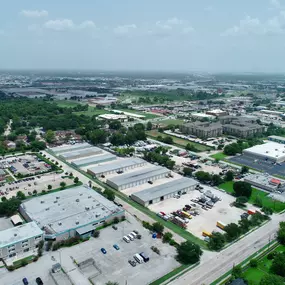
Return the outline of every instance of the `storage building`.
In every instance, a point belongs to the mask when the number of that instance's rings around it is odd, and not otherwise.
[[[67,160],[71,160],[86,157],[100,154],[103,152],[102,149],[95,147],[90,147],[92,148],[80,149],[78,150],[65,152],[60,154],[60,156],[61,158]]]
[[[93,176],[97,176],[98,177],[102,175],[106,175],[117,172],[118,171],[125,171],[131,169],[132,169],[146,165],[146,161],[142,159],[138,158],[128,158],[130,159],[125,159],[119,160],[106,164],[96,166],[88,168],[87,172]]]
[[[40,228],[44,229],[45,233],[44,238],[57,241],[77,236],[83,238],[87,238],[91,236],[96,228],[100,226],[105,222],[110,222],[116,217],[120,218],[120,217],[124,216],[124,210],[90,188],[86,186],[80,186],[72,188],[26,200],[20,205],[19,210],[22,216],[28,221],[35,221]]]
[[[117,158],[115,155],[108,153],[107,154],[99,155],[86,158],[73,161],[72,160],[72,165],[76,166],[77,167],[82,167],[90,165],[102,163],[114,160],[118,159]]]
[[[128,188],[137,186],[148,182],[149,181],[154,181],[158,179],[166,177],[167,175],[171,173],[172,172],[168,169],[164,167],[158,166],[150,166],[150,167],[142,169],[132,172],[124,174],[121,174],[117,176],[107,179],[106,183],[110,186],[118,190],[123,190]]]
[[[73,151],[81,149],[84,149],[92,147],[93,146],[87,143],[79,143],[81,144],[68,145],[60,146],[52,148],[51,149],[55,154],[60,155],[58,154],[66,152],[70,151]]]
[[[273,136],[269,136],[268,139],[270,141],[276,142],[281,144],[285,144],[285,137],[283,137],[272,135]]]
[[[285,161],[285,145],[274,142],[270,142],[263,144],[254,146],[247,149],[243,150],[244,155],[252,157],[254,159],[261,159],[280,163]]]
[[[40,241],[43,240],[43,232],[35,222],[31,222],[22,225],[4,230],[0,232],[0,259],[13,258],[17,259],[18,255],[20,257],[24,254],[31,252],[30,256],[31,255],[35,254],[35,249],[37,248]]]
[[[180,195],[184,193],[187,193],[194,190],[198,183],[195,179],[187,178],[183,177],[183,178],[170,181],[170,182],[166,183],[135,193],[131,195],[131,198],[138,203],[144,206],[147,206],[173,197],[178,194]]]

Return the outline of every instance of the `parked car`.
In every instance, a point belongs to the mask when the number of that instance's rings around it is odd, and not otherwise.
[[[28,285],[29,283],[27,279],[28,278],[23,278],[22,280],[24,285]]]
[[[107,252],[105,248],[101,248],[101,252],[104,254],[108,253]]]
[[[113,225],[112,228],[115,230],[119,229],[116,227],[118,226]]]
[[[117,250],[119,250],[120,249],[118,245],[116,244],[114,244],[113,247]]]
[[[133,266],[134,268],[136,266],[136,262],[132,260],[128,260],[129,264]]]
[[[152,181],[148,181],[149,184],[153,184],[153,182]]]
[[[39,277],[36,278],[36,283],[39,285],[43,285],[44,284],[41,278]]]

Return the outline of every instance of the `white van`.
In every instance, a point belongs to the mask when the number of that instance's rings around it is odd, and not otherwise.
[[[130,242],[130,239],[126,236],[125,237],[124,235],[123,240],[128,243]]]
[[[140,264],[144,262],[143,258],[138,254],[136,254],[133,256],[136,261]]]
[[[133,232],[132,232],[128,235],[131,235],[135,240],[137,238],[137,234]]]
[[[134,240],[133,236],[130,234],[128,234],[127,236],[132,242]]]

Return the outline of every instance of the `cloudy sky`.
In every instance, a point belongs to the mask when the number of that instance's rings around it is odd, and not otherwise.
[[[285,0],[240,0],[236,1],[224,0],[116,0],[50,0],[46,1],[30,0],[3,0],[0,4],[0,69],[82,69],[107,70],[194,71],[217,72],[285,72]]]

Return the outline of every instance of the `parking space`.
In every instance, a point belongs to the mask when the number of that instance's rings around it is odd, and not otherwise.
[[[117,225],[117,231],[110,227],[100,231],[100,236],[96,239],[92,238],[87,242],[82,243],[71,248],[62,249],[61,254],[62,263],[63,267],[66,272],[74,272],[74,263],[70,261],[70,255],[78,264],[90,258],[94,258],[95,264],[87,270],[81,271],[88,277],[93,274],[97,276],[92,278],[93,284],[99,285],[103,285],[110,281],[115,281],[121,284],[132,284],[143,285],[148,284],[152,281],[164,275],[180,265],[174,258],[176,253],[175,248],[161,242],[161,240],[153,239],[148,230],[144,229],[140,223],[132,217],[127,215],[128,220]],[[149,262],[138,264],[134,267],[129,264],[128,260],[134,260],[134,254],[142,252],[146,253],[150,258]],[[123,236],[129,234],[132,230],[136,230],[142,235],[142,239],[136,239],[128,243],[122,240]],[[160,256],[151,250],[151,246],[157,247],[160,251]],[[100,251],[102,247],[108,252],[104,254]],[[117,250],[113,247],[115,243],[121,249]]]
[[[206,208],[192,201],[202,196],[204,194],[196,190],[193,191],[188,194],[183,195],[179,198],[173,198],[151,205],[149,208],[156,213],[163,212],[169,214],[178,210],[182,210],[186,205],[191,205],[197,214],[192,216],[192,217],[187,224],[187,230],[203,240],[202,231],[210,232],[214,231],[221,231],[216,226],[217,221],[222,221],[225,225],[233,222],[236,223],[240,220],[240,216],[244,211],[241,209],[235,207],[231,207],[230,204],[234,202],[235,198],[223,192],[212,187],[206,186],[203,185],[203,192],[211,191],[213,195],[221,199],[215,203],[212,208]]]
[[[61,182],[65,182],[66,186],[74,184],[73,183],[73,179],[67,178],[62,178],[62,174],[51,173],[47,173],[39,176],[30,177],[21,179],[21,180],[16,181],[7,183],[4,185],[0,187],[0,195],[9,198],[16,195],[18,191],[22,191],[26,196],[30,196],[34,193],[35,189],[37,193],[39,193],[43,191],[43,190],[48,191],[48,185],[51,185],[53,190],[54,189],[59,188]]]
[[[5,158],[0,161],[0,167],[3,168],[9,168],[9,169],[13,175],[17,176],[19,174],[24,176],[46,172],[46,171],[50,170],[50,165],[46,163],[40,159],[36,156],[34,155],[27,154],[23,155],[10,157]]]
[[[285,162],[276,164],[272,162],[263,160],[261,159],[255,159],[251,157],[244,155],[240,155],[229,159],[230,161],[244,165],[270,174],[271,175],[276,175],[285,176]]]

